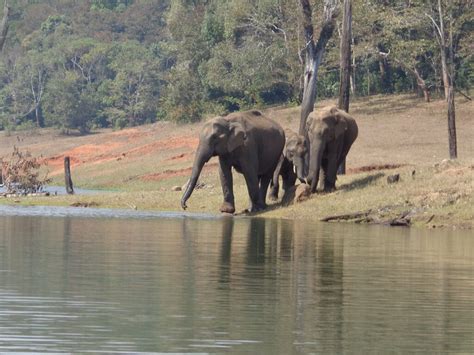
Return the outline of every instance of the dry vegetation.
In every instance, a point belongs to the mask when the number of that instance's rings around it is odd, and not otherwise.
[[[325,216],[371,210],[375,219],[386,220],[401,215],[408,215],[413,224],[434,227],[442,226],[473,227],[474,213],[473,183],[474,179],[474,104],[460,97],[457,102],[457,119],[459,160],[455,162],[442,161],[448,157],[447,127],[445,103],[441,101],[426,103],[415,97],[403,95],[399,96],[377,96],[355,100],[351,105],[351,112],[359,124],[359,137],[348,156],[348,174],[339,178],[336,192],[329,194],[318,194],[301,204],[280,208],[278,202],[262,215],[271,217],[320,219]],[[63,185],[63,156],[70,155],[73,181],[76,187],[110,190],[115,191],[91,196],[58,196],[46,198],[21,198],[14,201],[3,199],[0,203],[67,205],[96,205],[104,207],[165,210],[178,210],[181,193],[171,191],[172,186],[185,184],[190,172],[200,124],[180,126],[165,122],[119,131],[103,130],[91,135],[75,137],[63,136],[52,130],[18,133],[10,136],[0,135],[0,156],[6,156],[16,144],[20,149],[27,148],[35,155],[44,157],[53,185]],[[217,162],[211,159],[200,179],[206,184],[206,188],[195,191],[189,202],[189,212],[217,213],[222,197],[217,175]],[[274,108],[266,110],[267,114],[281,123],[284,127],[297,128],[300,108]],[[244,180],[236,173],[235,186],[237,209],[244,210],[248,202]],[[402,178],[395,184],[387,184],[387,176],[398,172]],[[327,100],[317,105],[321,106],[334,103]]]
[[[13,147],[13,152],[8,156],[0,159],[1,177],[1,181],[5,188],[7,194],[26,194],[39,192],[49,181],[46,172],[43,177],[40,171],[43,163],[40,158],[33,157],[29,151],[20,151],[17,147]]]

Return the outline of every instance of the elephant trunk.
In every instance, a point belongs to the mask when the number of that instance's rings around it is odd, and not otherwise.
[[[324,141],[316,142],[316,144],[313,148],[312,146],[309,165],[309,171],[308,176],[310,181],[311,188],[311,192],[314,193],[316,192],[319,179],[322,159],[324,147]]]
[[[200,148],[196,153],[191,176],[181,200],[181,207],[186,210],[187,206],[186,203],[193,191],[196,185],[203,167],[206,162],[211,158],[211,154],[210,156],[205,155]]]
[[[303,182],[306,177],[307,173],[307,169],[305,166],[304,158],[297,157],[299,158],[294,158],[293,163],[295,168],[295,172],[299,180]]]

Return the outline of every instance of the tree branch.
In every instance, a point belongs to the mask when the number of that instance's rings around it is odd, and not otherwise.
[[[324,22],[316,44],[314,41],[314,32],[312,22],[312,12],[309,0],[299,0],[303,11],[303,21],[306,45],[304,83],[303,98],[301,106],[300,122],[299,129],[299,134],[304,135],[306,128],[306,121],[309,114],[313,111],[316,98],[316,86],[318,70],[324,54],[327,43],[331,37],[335,27],[335,19],[337,15],[337,9],[338,0],[325,0],[324,12],[323,16]]]

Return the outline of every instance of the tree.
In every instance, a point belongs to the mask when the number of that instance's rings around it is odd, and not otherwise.
[[[436,10],[432,9],[437,15],[437,20],[431,14],[425,14],[431,21],[436,33],[440,50],[445,96],[448,102],[448,124],[449,154],[451,159],[457,158],[457,143],[455,117],[454,82],[455,80],[455,50],[456,46],[455,42],[459,41],[460,34],[455,32],[455,26],[459,30],[466,19],[463,17],[465,8],[470,6],[465,1],[461,0],[455,2],[455,0],[448,0],[446,7],[446,12],[443,8],[442,0],[438,0]],[[445,21],[446,16],[448,20],[448,27],[446,30]]]
[[[7,0],[4,1],[3,15],[2,22],[1,20],[0,27],[0,52],[2,52],[5,42],[8,31],[9,25],[8,21],[9,13],[9,7],[7,1]]]
[[[71,129],[77,129],[83,134],[89,132],[100,109],[96,94],[90,86],[84,85],[82,77],[77,73],[73,71],[65,71],[55,75],[48,83],[44,107],[45,120],[48,125],[60,128],[66,133]]]
[[[46,58],[35,51],[30,51],[27,55],[16,57],[11,57],[7,67],[7,71],[6,78],[7,82],[3,90],[3,100],[5,104],[5,109],[3,115],[10,124],[17,125],[33,120],[38,128],[43,125],[41,111],[47,78],[50,73],[51,68]]]
[[[113,72],[113,79],[105,81],[100,91],[105,93],[104,103],[107,107],[105,112],[113,126],[119,127],[132,126],[155,121],[157,112],[157,102],[156,98],[159,92],[159,81],[156,76],[157,70],[157,62],[150,51],[140,45],[136,42],[130,41],[116,46],[111,51],[110,63],[108,66]]]
[[[339,108],[349,113],[350,95],[351,60],[351,51],[352,29],[352,0],[344,0],[343,22],[342,29],[342,34],[340,44],[340,76],[339,99],[338,104]],[[345,174],[345,159],[339,168],[339,174]]]
[[[301,107],[301,112],[299,130],[299,134],[303,135],[305,132],[306,120],[310,112],[313,111],[317,93],[316,88],[318,70],[324,54],[327,43],[331,37],[335,27],[337,1],[333,0],[325,0],[324,4],[323,19],[323,25],[317,43],[314,39],[314,31],[312,21],[312,9],[309,0],[300,0],[300,4],[303,12],[303,22],[305,42],[305,61],[303,95]]]

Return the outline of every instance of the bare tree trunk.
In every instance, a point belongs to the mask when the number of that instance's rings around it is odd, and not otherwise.
[[[442,74],[445,93],[448,104],[448,127],[449,149],[450,159],[457,159],[457,141],[456,136],[455,113],[454,86],[454,52],[453,29],[452,4],[450,4],[450,13],[449,17],[450,21],[449,25],[449,53],[450,65],[448,68],[448,62],[447,51],[448,47],[446,44],[446,34],[444,24],[444,15],[441,0],[438,0],[438,8],[439,26],[434,18],[428,14],[426,14],[432,22],[437,34],[438,42],[440,46],[442,70]]]
[[[303,98],[301,106],[301,112],[299,130],[299,134],[305,134],[306,120],[309,114],[314,108],[314,104],[316,100],[316,91],[317,75],[325,50],[326,45],[331,37],[335,27],[335,23],[337,0],[325,0],[324,13],[324,22],[317,42],[315,42],[313,37],[314,33],[312,22],[312,9],[309,0],[300,0],[303,13],[303,22],[305,38],[305,62]]]
[[[9,23],[8,25],[9,8],[6,0],[5,0],[4,4],[3,15],[2,22],[1,20],[0,27],[0,52],[2,52],[5,42],[8,31]]]
[[[450,12],[449,42],[449,57],[450,61],[449,74],[449,80],[448,103],[448,123],[449,145],[450,159],[457,159],[457,139],[456,135],[455,112],[455,97],[454,93],[455,89],[454,87],[455,75],[454,50],[453,27],[454,27],[452,13],[452,9],[450,9],[451,13]]]
[[[441,54],[442,74],[443,83],[445,96],[445,99],[448,100],[449,96],[449,85],[450,87],[449,80],[448,69],[447,67],[445,50],[445,46],[443,45],[441,49],[442,53]]]
[[[352,20],[352,5],[351,0],[344,0],[344,7],[342,31],[340,46],[340,75],[339,98],[338,104],[339,108],[349,113],[350,93],[350,85],[351,63],[351,34],[352,30],[351,26]]]
[[[356,96],[356,67],[355,56],[352,56],[351,78],[350,82],[351,86],[351,91],[353,96]],[[352,37],[352,47],[354,47],[354,37]]]
[[[370,78],[370,71],[368,67],[367,68],[367,96],[370,96],[370,85],[371,87]]]
[[[65,180],[66,190],[67,194],[74,194],[73,184],[71,176],[70,167],[70,157],[68,156],[67,155],[64,159]]]
[[[351,59],[352,16],[352,5],[351,0],[344,0],[344,7],[343,18],[342,33],[340,47],[340,76],[339,99],[338,105],[340,109],[349,112],[350,97]],[[339,167],[338,174],[345,174],[346,170],[346,161],[344,160]]]
[[[442,9],[441,0],[438,0],[438,4],[439,20],[440,24],[439,29],[440,47],[441,55],[442,73],[445,95],[445,99],[449,101],[449,89],[451,85],[449,75],[449,70],[447,65],[446,50],[447,49],[445,37],[445,33],[443,15]]]
[[[412,72],[414,75],[415,76],[418,87],[422,90],[424,96],[425,102],[430,102],[430,92],[428,87],[427,86],[425,81],[421,76],[416,68],[414,68]]]
[[[448,129],[449,145],[449,149],[450,159],[457,159],[457,139],[456,135],[455,112],[455,108],[454,89],[451,85],[449,88],[448,103]]]

